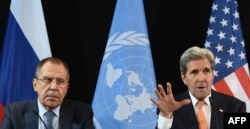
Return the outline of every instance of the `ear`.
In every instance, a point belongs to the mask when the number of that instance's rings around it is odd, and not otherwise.
[[[186,85],[186,78],[185,74],[181,73],[181,78],[184,84]]]
[[[38,81],[37,79],[33,78],[32,82],[34,91],[37,91],[36,86],[36,85]]]

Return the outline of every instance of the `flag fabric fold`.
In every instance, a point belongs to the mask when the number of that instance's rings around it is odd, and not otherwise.
[[[11,2],[9,15],[8,22],[6,29],[5,37],[0,57],[0,102],[4,106],[13,102],[29,99],[31,99],[37,96],[33,89],[32,80],[34,76],[36,66],[41,59],[51,56],[51,52],[49,44],[43,11],[41,1],[39,0],[12,0]]]
[[[116,6],[114,14],[110,32],[100,70],[95,92],[92,105],[94,112],[94,121],[96,129],[139,129],[137,128],[150,129],[155,128],[157,120],[156,107],[150,100],[150,97],[155,97],[154,90],[156,86],[155,76],[148,34],[144,10],[143,1],[141,0],[117,0]]]
[[[208,27],[206,39],[204,46],[209,49],[214,53],[215,57],[215,76],[213,88],[216,90],[238,98],[246,103],[247,107],[247,112],[250,112],[250,88],[249,67],[245,50],[245,45],[242,32],[237,2],[236,0],[214,0],[211,10],[211,14]]]

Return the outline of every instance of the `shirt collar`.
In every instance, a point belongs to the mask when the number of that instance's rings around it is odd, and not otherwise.
[[[196,105],[198,101],[199,100],[195,98],[189,90],[189,93],[193,106],[197,106]],[[209,100],[209,97],[211,97],[211,91],[210,93],[207,97],[206,96],[204,100],[207,105],[211,106],[211,104]]]
[[[40,102],[38,98],[37,104],[38,102],[38,106],[39,116],[43,116],[47,111],[44,107]],[[52,110],[55,114],[57,116],[59,116],[60,106],[60,104],[58,107]]]

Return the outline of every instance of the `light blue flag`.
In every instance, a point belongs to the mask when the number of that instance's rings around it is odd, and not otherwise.
[[[92,105],[94,112],[94,121],[96,129],[151,129],[155,128],[157,121],[156,106],[150,101],[150,97],[155,97],[154,90],[156,86],[155,76],[151,53],[150,45],[145,18],[144,9],[142,0],[117,0],[116,6],[112,24],[101,67],[94,97]]]
[[[0,102],[4,105],[14,102],[34,98],[37,94],[33,91],[32,80],[34,76],[36,66],[41,59],[51,56],[51,52],[49,44],[42,6],[41,4],[41,0],[11,0],[10,10],[7,28],[3,45],[3,48],[0,54]]]

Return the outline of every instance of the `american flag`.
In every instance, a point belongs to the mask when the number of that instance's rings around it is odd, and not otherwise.
[[[209,23],[206,40],[204,45],[214,53],[215,59],[215,75],[213,88],[216,90],[238,98],[247,103],[247,112],[250,112],[250,87],[249,68],[246,55],[245,48],[245,44],[242,33],[239,14],[238,9],[237,0],[214,0],[211,11],[211,15],[209,19]]]

